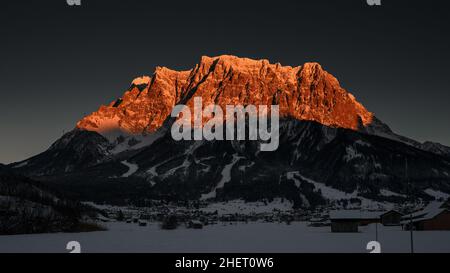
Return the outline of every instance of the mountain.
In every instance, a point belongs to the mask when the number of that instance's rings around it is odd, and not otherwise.
[[[33,176],[40,176],[51,175],[57,173],[64,173],[83,169],[97,164],[110,154],[110,150],[112,146],[106,138],[97,133],[84,130],[75,129],[72,131],[67,133],[59,139],[46,151],[33,157],[26,161],[13,165],[12,169],[24,170],[33,169]]]
[[[194,97],[201,97],[204,105],[215,104],[225,109],[225,105],[279,105],[281,117],[318,122],[327,126],[351,129],[396,140],[424,149],[428,147],[416,141],[396,134],[356,100],[354,96],[341,87],[338,80],[326,71],[317,63],[306,63],[302,66],[294,67],[270,64],[268,60],[255,60],[226,55],[216,57],[203,56],[198,64],[193,69],[179,72],[163,67],[157,67],[152,77],[144,76],[135,79],[123,96],[82,119],[76,124],[78,129],[97,132],[106,137],[118,146],[115,151],[119,152],[133,147],[138,148],[149,144],[148,140],[142,144],[142,136],[157,131],[167,119],[175,105],[186,104],[192,109]]]
[[[266,60],[255,60],[226,55],[213,58],[203,56],[198,64],[191,70],[179,72],[162,67],[158,67],[152,77],[145,76],[134,80],[129,90],[119,99],[114,101],[107,106],[103,106],[96,112],[84,118],[77,124],[77,128],[98,132],[104,135],[113,135],[119,131],[131,134],[151,133],[160,128],[176,104],[185,104],[193,108],[193,97],[201,97],[204,105],[213,104],[219,105],[224,109],[227,104],[236,105],[269,105],[276,104],[280,106],[281,117],[290,117],[301,120],[316,121],[324,125],[358,130],[370,126],[374,119],[373,114],[367,111],[352,95],[341,88],[337,79],[322,69],[318,63],[308,63],[298,67],[282,66],[278,64],[271,64]]]
[[[439,143],[427,141],[422,144],[419,145],[420,148],[427,151],[433,152],[433,153],[448,157],[450,158],[450,147],[445,146]]]
[[[123,96],[80,120],[73,131],[66,134],[45,152],[27,160],[11,165],[16,171],[62,187],[74,193],[78,198],[107,200],[157,198],[178,200],[183,199],[224,199],[243,198],[247,200],[281,197],[289,198],[298,206],[308,206],[340,199],[355,200],[386,200],[398,202],[405,201],[411,192],[422,199],[433,199],[436,193],[445,194],[450,192],[450,161],[446,146],[423,144],[395,133],[340,86],[338,80],[315,62],[296,67],[271,64],[266,60],[254,60],[226,55],[212,58],[204,56],[192,70],[178,72],[159,66],[153,75],[136,78]],[[204,106],[211,104],[220,105],[224,110],[226,105],[280,105],[280,141],[278,150],[271,152],[260,152],[260,141],[174,141],[170,134],[170,126],[175,120],[169,116],[175,105],[184,104],[193,110],[194,99],[201,97]],[[103,194],[92,195],[90,189]]]

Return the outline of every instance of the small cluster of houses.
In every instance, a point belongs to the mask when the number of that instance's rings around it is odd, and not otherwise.
[[[431,202],[424,208],[415,212],[405,214],[396,210],[392,210],[381,212],[376,212],[353,210],[331,211],[329,214],[329,219],[332,232],[359,232],[359,226],[364,226],[377,223],[386,226],[402,226],[403,229],[408,230],[412,228],[414,230],[450,230],[450,207],[449,202],[444,203],[436,202]]]
[[[127,223],[139,224],[139,226],[147,226],[147,222],[158,222],[162,223],[167,222],[169,217],[171,222],[184,223],[187,228],[199,229],[207,225],[212,225],[220,223],[253,222],[259,221],[264,222],[276,222],[289,224],[295,221],[305,221],[309,218],[306,213],[296,212],[283,212],[279,211],[259,213],[245,214],[240,213],[220,214],[216,212],[204,212],[196,210],[192,211],[188,210],[179,210],[171,212],[163,213],[159,212],[147,213],[143,211],[135,211],[132,213],[126,213],[123,220]],[[114,217],[114,213],[111,213],[109,217],[117,219],[117,217]]]
[[[151,207],[136,208],[138,207],[126,208],[110,207],[104,210],[108,216],[98,220],[105,222],[114,219],[145,226],[150,222],[164,222],[169,215],[176,220],[177,223],[185,223],[188,228],[193,228],[197,229],[201,228],[205,225],[212,225],[220,222],[224,223],[241,222],[254,222],[258,221],[267,222],[283,222],[288,224],[299,221],[309,221],[309,225],[313,227],[330,226],[332,232],[358,232],[360,226],[366,226],[370,224],[380,224],[386,226],[400,226],[405,230],[450,230],[450,201],[445,203],[431,202],[421,210],[410,213],[403,210],[375,211],[347,210],[338,210],[330,211],[325,207],[316,208],[314,211],[296,210],[288,211],[280,211],[275,209],[270,212],[253,213],[247,214],[242,213],[222,214],[218,214],[218,212],[204,211],[196,207],[189,206],[183,207],[172,204],[156,204]]]
[[[288,211],[283,211],[275,209],[266,212],[238,213],[219,214],[218,211],[204,210],[200,208],[190,207],[183,207],[172,204],[160,204],[149,207],[118,207],[110,206],[101,208],[106,216],[99,220],[103,222],[107,222],[112,220],[123,221],[132,224],[137,224],[140,226],[146,226],[152,222],[164,223],[169,215],[173,220],[180,224],[184,223],[186,227],[198,229],[202,226],[221,223],[254,222],[258,221],[265,222],[283,222],[289,224],[296,221],[307,221],[311,216],[311,211],[298,210]]]

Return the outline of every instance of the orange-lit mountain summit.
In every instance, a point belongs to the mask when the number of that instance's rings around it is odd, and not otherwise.
[[[256,60],[224,55],[216,57],[202,57],[200,61],[193,69],[186,71],[176,71],[163,67],[157,67],[153,75],[136,78],[122,97],[106,106],[101,106],[99,110],[85,117],[77,123],[77,128],[98,132],[107,136],[109,132],[118,130],[130,134],[137,134],[154,132],[161,127],[175,105],[182,103],[192,107],[194,97],[201,97],[204,105],[214,104],[224,107],[228,105],[279,105],[281,117],[288,117],[300,120],[315,121],[328,126],[358,130],[371,125],[374,116],[357,101],[354,96],[341,87],[337,79],[316,63],[308,63],[295,67],[272,64],[267,60]]]

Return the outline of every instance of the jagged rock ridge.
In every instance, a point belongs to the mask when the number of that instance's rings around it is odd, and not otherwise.
[[[121,98],[85,117],[77,124],[77,128],[91,131],[95,131],[107,136],[119,131],[131,134],[151,133],[160,128],[176,104],[184,104],[193,107],[193,97],[201,97],[205,106],[211,104],[220,105],[224,109],[226,105],[280,105],[280,117],[287,117],[303,120],[315,121],[328,126],[345,128],[357,130],[370,126],[374,118],[373,114],[368,111],[349,93],[341,87],[337,79],[327,72],[318,63],[307,63],[297,67],[283,66],[279,64],[271,64],[266,60],[255,60],[225,55],[213,58],[207,57],[202,57],[200,62],[191,70],[179,72],[162,67],[158,67],[152,77],[145,76],[135,79],[130,87]]]

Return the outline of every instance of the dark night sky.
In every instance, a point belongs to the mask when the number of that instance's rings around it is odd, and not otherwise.
[[[196,1],[82,0],[82,7],[69,7],[64,0],[52,1],[16,1],[2,1],[0,8],[0,81],[1,107],[0,162],[7,163],[27,158],[44,150],[65,131],[70,130],[81,117],[120,96],[136,76],[152,74],[156,65],[178,69],[189,69],[204,55],[234,54],[243,57],[264,58],[287,65],[297,66],[309,61],[316,61],[339,79],[343,87],[355,95],[357,99],[400,134],[420,140],[431,140],[450,145],[450,92],[449,88],[450,74],[450,10],[445,1],[382,0],[382,7],[369,7],[364,0],[250,1]]]

